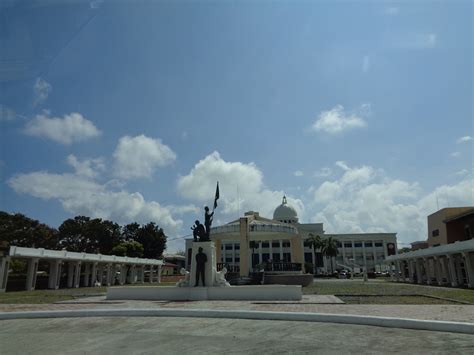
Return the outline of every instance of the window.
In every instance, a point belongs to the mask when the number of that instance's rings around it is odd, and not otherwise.
[[[465,238],[468,239],[472,239],[472,237],[470,227],[469,225],[466,225],[464,229],[465,234]]]
[[[440,236],[439,235],[439,229],[435,229],[437,230],[433,230],[432,233],[432,237]]]
[[[375,245],[375,247],[383,247],[383,243],[379,242],[376,242]]]
[[[270,254],[268,253],[262,253],[262,260],[265,261],[269,260],[270,258]]]
[[[225,245],[225,250],[232,250],[232,245]]]
[[[337,242],[337,247],[340,248],[342,247],[342,244],[339,242]]]
[[[373,245],[373,243],[371,242],[365,242],[364,245],[366,247],[372,247]]]
[[[344,247],[347,248],[352,248],[352,243],[344,243]]]
[[[280,243],[278,242],[272,242],[272,247],[275,248],[279,248],[280,247]]]
[[[279,262],[280,260],[280,254],[278,253],[273,253],[272,256],[272,260],[275,262]]]
[[[236,250],[240,250],[240,244],[234,244],[234,249]]]
[[[359,243],[354,243],[354,247],[357,248],[361,248],[362,247],[362,243],[358,242]]]
[[[283,242],[282,245],[283,243],[283,247],[290,247],[290,242]]]
[[[269,246],[269,242],[262,242],[262,248],[268,248]]]
[[[232,257],[226,257],[226,262],[232,262]]]
[[[235,263],[240,262],[240,257],[235,257],[235,262],[237,262]]]
[[[283,253],[283,261],[287,262],[291,262],[291,253]]]

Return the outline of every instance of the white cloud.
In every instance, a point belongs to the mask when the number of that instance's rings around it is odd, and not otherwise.
[[[460,137],[457,141],[458,144],[469,142],[473,140],[473,137],[469,136],[462,136],[464,137]]]
[[[370,67],[370,57],[367,55],[366,55],[363,57],[362,70],[365,73],[369,71]]]
[[[436,33],[405,33],[392,36],[387,41],[396,48],[405,49],[430,49],[435,48],[438,44],[438,37]]]
[[[463,169],[461,170],[456,172],[454,175],[461,176],[463,176],[469,174],[469,170],[465,169]]]
[[[394,232],[398,233],[398,242],[405,243],[426,239],[426,216],[437,210],[436,197],[438,197],[439,207],[473,205],[473,180],[465,180],[451,186],[443,186],[439,187],[429,194],[423,195],[421,189],[418,184],[387,177],[383,171],[367,166],[348,168],[338,179],[326,181],[312,191],[314,202],[321,210],[313,216],[312,220],[316,222],[324,222],[327,233]]]
[[[335,134],[354,129],[366,127],[367,125],[366,121],[362,117],[363,115],[355,112],[351,113],[345,112],[343,106],[339,105],[328,111],[322,111],[319,115],[317,120],[312,124],[311,130],[318,132],[323,131],[331,134]],[[365,104],[359,108],[366,114],[368,109],[370,109],[370,104]]]
[[[101,172],[105,170],[104,158],[86,159],[82,161],[79,161],[76,156],[72,154],[67,157],[68,164],[72,166],[75,170],[77,175],[90,178],[94,178],[98,176],[99,172]]]
[[[100,184],[86,177],[74,174],[56,174],[41,171],[25,174],[19,174],[9,179],[7,184],[17,192],[25,194],[45,200],[59,200],[64,209],[76,215],[81,214],[97,218],[109,219],[122,224],[133,222],[146,223],[153,221],[160,225],[168,235],[175,235],[182,228],[182,221],[173,217],[170,209],[161,205],[155,201],[146,201],[140,192],[131,193],[124,190],[114,191],[106,184]]]
[[[324,167],[322,168],[313,174],[314,177],[319,177],[317,178],[323,177],[327,177],[331,175],[332,173],[332,169],[328,167]]]
[[[304,175],[304,173],[302,171],[298,170],[296,171],[292,174],[296,177],[300,177]]]
[[[187,175],[179,177],[177,187],[179,193],[186,198],[205,204],[212,205],[217,181],[219,181],[220,191],[220,198],[218,202],[219,214],[222,213],[226,215],[224,219],[237,218],[239,214],[249,210],[258,211],[262,216],[272,218],[274,209],[282,202],[283,191],[273,191],[266,188],[263,183],[263,174],[254,163],[228,162],[223,160],[218,152],[213,152],[195,165]],[[301,200],[287,196],[289,202],[297,211],[300,218],[304,213],[304,207]]]
[[[34,106],[36,106],[43,103],[48,97],[52,90],[52,86],[47,82],[41,78],[38,77],[35,83],[33,88],[34,90]]]
[[[92,122],[88,120],[78,113],[72,113],[61,118],[55,117],[50,118],[48,112],[43,113],[45,114],[38,115],[25,126],[24,133],[28,135],[46,138],[62,144],[68,145],[73,143],[82,141],[99,136],[102,133],[96,128]]]
[[[117,147],[114,153],[115,163],[115,173],[117,177],[125,179],[140,178],[150,178],[157,167],[161,167],[167,165],[176,160],[176,154],[167,146],[162,143],[160,139],[154,139],[142,135],[134,137],[125,136],[120,139]]]
[[[460,157],[461,153],[458,151],[454,152],[453,151],[450,155],[452,156],[450,157],[456,158]]]

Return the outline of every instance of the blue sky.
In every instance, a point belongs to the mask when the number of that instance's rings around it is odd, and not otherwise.
[[[0,174],[0,210],[23,213],[56,227],[65,219],[80,214],[111,219],[120,223],[156,221],[170,236],[169,250],[184,249],[181,237],[187,234],[192,221],[201,216],[202,206],[212,203],[216,180],[220,181],[221,197],[214,223],[225,223],[247,210],[257,210],[269,218],[285,192],[303,222],[324,222],[326,232],[337,233],[382,231],[397,232],[400,244],[426,238],[426,215],[441,207],[473,205],[473,42],[472,5],[471,1],[442,2],[314,2],[212,1],[77,2],[70,4],[54,1],[9,1],[2,4],[0,71]]]

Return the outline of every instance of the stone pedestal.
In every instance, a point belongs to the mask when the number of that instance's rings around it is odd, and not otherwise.
[[[189,286],[193,287],[196,283],[196,255],[200,247],[203,248],[203,252],[207,257],[207,261],[205,265],[205,286],[213,286],[215,278],[216,266],[216,250],[214,242],[211,241],[207,242],[194,242],[192,248],[192,256]],[[198,286],[202,288],[202,280],[200,280]]]

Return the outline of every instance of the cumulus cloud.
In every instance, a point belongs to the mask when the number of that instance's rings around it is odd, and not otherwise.
[[[367,124],[363,117],[365,115],[370,111],[370,104],[365,104],[360,107],[359,112],[345,112],[343,105],[337,105],[332,109],[327,111],[323,111],[319,114],[318,118],[311,127],[312,131],[318,132],[322,131],[331,134],[335,134],[354,129],[366,127]]]
[[[162,143],[160,139],[154,139],[142,135],[134,137],[125,136],[120,139],[117,147],[114,153],[115,163],[115,173],[117,177],[125,179],[140,178],[150,178],[157,167],[161,167],[167,165],[176,160],[176,154],[167,146]]]
[[[464,137],[460,137],[457,141],[458,144],[469,142],[473,140],[473,137],[469,136],[462,136]]]
[[[226,218],[237,218],[239,211],[242,213],[248,210],[258,211],[263,216],[272,218],[275,207],[282,202],[283,191],[273,191],[265,187],[263,181],[263,175],[259,168],[253,163],[229,162],[223,160],[218,152],[213,152],[197,163],[187,175],[179,177],[177,185],[178,192],[185,198],[210,205],[213,201],[217,181],[219,181],[220,191],[219,208]],[[300,218],[304,213],[304,206],[301,200],[289,196],[288,201],[297,211]]]
[[[314,173],[314,177],[318,177],[319,178],[323,177],[327,177],[331,175],[332,173],[332,169],[328,167],[324,167]]]
[[[75,155],[72,154],[67,157],[68,164],[72,166],[75,170],[77,175],[86,177],[93,178],[97,177],[99,173],[105,170],[104,158],[86,159],[82,160],[84,161],[79,161]]]
[[[8,180],[8,185],[18,193],[25,194],[45,200],[59,200],[65,210],[77,215],[81,214],[97,218],[109,219],[123,224],[136,221],[140,223],[156,222],[170,235],[176,234],[182,226],[182,221],[173,217],[170,209],[154,201],[146,201],[140,192],[131,193],[125,190],[113,190],[106,184],[101,184],[87,177],[75,174],[57,174],[40,171],[24,174],[18,174]]]
[[[52,86],[47,82],[41,78],[38,77],[35,83],[33,88],[34,90],[34,106],[36,106],[43,103],[48,97],[52,90]]]
[[[8,107],[1,104],[0,105],[0,122],[6,122],[15,120],[17,117],[17,115],[15,111]]]
[[[298,170],[294,172],[293,175],[297,177],[300,177],[304,175],[304,173],[300,170]]]
[[[456,152],[452,152],[450,155],[452,156],[450,157],[457,158],[461,156],[461,153],[458,151],[454,151]]]
[[[49,113],[45,112],[44,114],[38,115],[25,126],[24,133],[28,135],[45,138],[63,144],[68,145],[77,142],[84,141],[91,138],[98,137],[101,133],[94,125],[91,121],[88,120],[78,113],[72,113],[61,118],[57,117],[49,117]]]
[[[401,49],[430,49],[435,48],[438,44],[438,37],[436,33],[404,33],[395,35],[388,39],[388,41],[393,47]]]
[[[473,180],[465,180],[450,186],[446,185],[436,188],[433,192],[424,195],[419,184],[390,178],[382,171],[369,166],[351,167],[347,168],[340,177],[331,181],[325,181],[319,187],[312,189],[314,204],[321,210],[313,216],[312,220],[316,222],[324,222],[325,230],[331,233],[394,232],[398,233],[398,241],[406,243],[426,238],[426,217],[437,210],[437,195],[439,207],[473,205]]]

